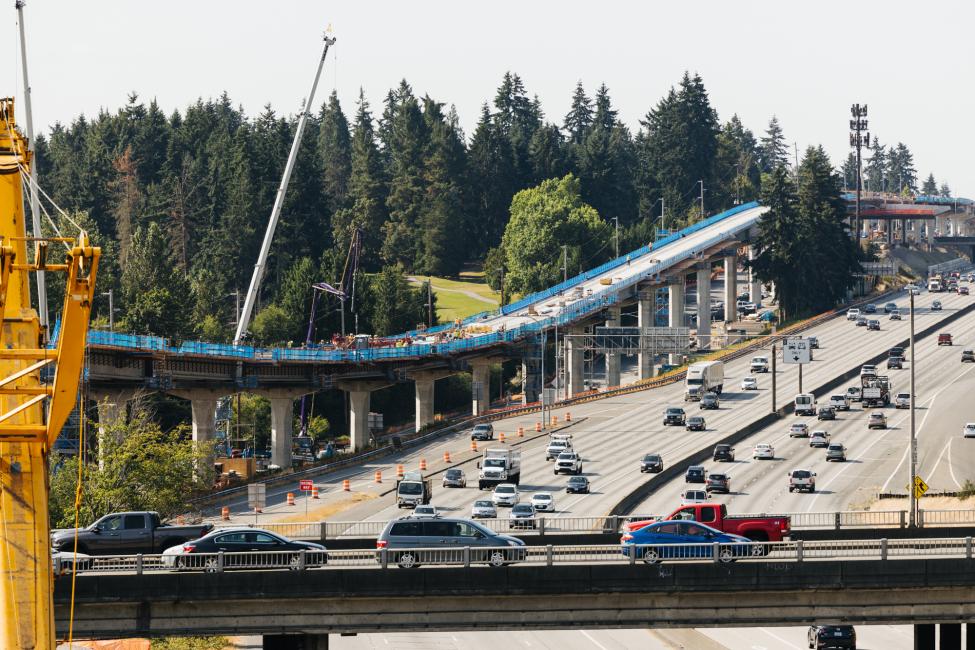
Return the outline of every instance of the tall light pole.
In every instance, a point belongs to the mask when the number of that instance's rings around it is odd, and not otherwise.
[[[853,117],[850,121],[850,146],[854,148],[856,153],[856,196],[855,203],[854,234],[857,245],[860,246],[860,223],[862,180],[862,160],[861,151],[862,147],[870,148],[870,135],[867,131],[868,126],[867,115],[867,105],[852,104],[851,113]]]
[[[703,179],[699,180],[700,190],[700,197],[699,195],[700,207],[701,219],[703,219],[705,214],[704,211],[704,190]]]
[[[109,303],[109,324],[110,332],[114,332],[114,313],[113,290],[109,288],[109,291],[100,294],[108,297]]]
[[[620,255],[619,248],[619,220],[617,216],[615,216],[612,218],[615,223],[615,256],[617,259]]]
[[[909,524],[911,528],[915,527],[917,507],[914,482],[916,473],[917,457],[917,446],[915,412],[916,395],[915,390],[915,366],[917,359],[915,354],[914,337],[914,292],[910,291],[910,356],[909,360],[910,368],[910,476],[908,487],[910,508],[909,517]]]

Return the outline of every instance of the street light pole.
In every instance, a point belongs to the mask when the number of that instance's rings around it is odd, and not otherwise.
[[[108,297],[109,303],[109,324],[110,332],[114,332],[114,308],[113,293],[113,289],[109,289],[109,291],[100,294]]]
[[[910,291],[910,356],[909,360],[910,368],[910,476],[908,486],[910,510],[909,515],[909,526],[912,528],[916,526],[916,518],[917,506],[914,482],[916,473],[917,457],[917,446],[915,412],[916,395],[915,390],[915,367],[916,361],[914,341],[914,292]]]
[[[615,223],[615,257],[618,258],[620,254],[619,251],[619,220],[617,216],[613,216],[613,220]]]

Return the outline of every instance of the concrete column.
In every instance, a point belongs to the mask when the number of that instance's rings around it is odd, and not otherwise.
[[[271,411],[271,463],[284,468],[290,468],[292,464],[292,433],[294,414],[294,399],[290,397],[270,397]]]
[[[749,301],[755,303],[758,308],[761,308],[761,283],[758,278],[754,269],[749,268]],[[758,251],[756,246],[752,245],[748,247],[748,257],[750,261],[754,261],[758,255]]]
[[[644,291],[641,291],[638,297],[637,310],[638,327],[642,329],[654,327],[654,289],[650,288]],[[638,354],[638,379],[643,380],[653,378],[654,360],[654,353],[649,352],[642,352]]]
[[[349,425],[350,445],[353,451],[359,451],[365,448],[370,442],[370,432],[368,422],[368,416],[370,408],[370,401],[371,391],[367,390],[348,390],[350,410]]]
[[[668,284],[668,300],[669,322],[669,327],[684,327],[684,308],[685,304],[684,285],[684,277],[682,273],[681,275],[671,279]],[[671,352],[669,360],[671,365],[675,365],[677,362],[678,355]]]
[[[961,623],[941,623],[939,626],[939,650],[962,650]]]
[[[98,401],[97,407],[98,423],[98,460],[100,469],[104,467],[106,449],[105,445],[110,434],[109,428],[117,422],[124,423],[127,419],[127,400],[118,394],[104,397]],[[121,442],[117,435],[115,442]],[[79,441],[82,446],[85,441]]]
[[[935,624],[914,624],[914,650],[936,650],[935,643]]]
[[[570,337],[565,340],[567,340],[566,359],[567,380],[566,381],[568,398],[579,394],[584,391],[584,351],[581,341]],[[568,331],[569,335],[583,335],[585,332],[583,327],[576,326],[570,327]]]
[[[697,333],[698,349],[709,349],[711,337],[711,297],[710,283],[711,264],[709,260],[698,267],[696,276],[697,290]]]
[[[525,356],[522,360],[522,365],[521,372],[523,380],[523,403],[527,404],[540,401],[541,397],[542,381],[540,359]]]
[[[434,400],[435,392],[434,390],[435,380],[431,378],[415,378],[415,425],[417,432],[425,426],[433,422],[434,418]]]
[[[736,255],[731,255],[724,258],[724,280],[725,284],[724,301],[724,318],[725,322],[732,322],[737,320],[737,310],[736,306],[737,300],[737,259]]]
[[[491,359],[473,359],[469,362],[472,373],[472,415],[476,416],[481,415],[487,411],[490,403],[490,373]],[[478,385],[479,387],[480,393],[478,393]]]
[[[621,355],[615,352],[609,352],[605,354],[607,388],[608,387],[620,386],[620,377]],[[605,323],[606,327],[620,327],[620,307],[610,307],[607,309],[608,317]]]
[[[217,400],[212,398],[191,399],[192,433],[193,441],[197,443],[204,443],[212,441],[215,437],[215,419],[217,407]]]

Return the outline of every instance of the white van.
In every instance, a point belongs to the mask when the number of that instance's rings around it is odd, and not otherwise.
[[[807,415],[816,416],[817,403],[813,394],[809,393],[795,395],[794,404],[794,411],[796,415]]]

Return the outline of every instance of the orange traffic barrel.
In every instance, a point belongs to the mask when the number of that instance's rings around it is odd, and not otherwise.
[[[517,430],[517,436],[519,437],[523,437],[524,435],[524,428],[525,427],[519,426]]]
[[[540,432],[542,429],[542,423],[540,422],[536,422],[535,426],[535,430],[536,432]]]
[[[287,494],[287,505],[292,506],[296,505],[295,504],[295,497],[294,493],[290,492],[288,493]]]
[[[342,484],[343,488],[343,491],[351,491],[351,485],[350,480],[346,479],[344,479]]]
[[[474,440],[471,441],[471,445],[470,447],[471,451],[477,452],[478,450],[477,446],[477,442]]]
[[[427,462],[425,458],[421,458],[419,464],[419,468],[422,472],[427,470]]]
[[[313,485],[312,488],[311,493],[311,497],[314,499],[319,499],[319,492],[318,487]]]
[[[565,420],[566,422],[570,422],[571,420],[571,414],[570,412],[566,412],[565,416]]]
[[[229,506],[223,506],[221,510],[221,516],[222,520],[227,521],[231,520],[230,519],[230,510]]]
[[[378,469],[375,473],[375,477],[374,479],[376,483],[381,483],[382,481],[382,472]]]
[[[405,472],[404,471],[404,467],[402,464],[398,464],[396,469],[397,477],[398,478],[403,478]]]
[[[502,443],[504,443],[506,439],[505,434],[504,432],[500,432],[499,435],[499,441]]]
[[[445,451],[443,455],[443,461],[447,463],[451,462],[450,452],[449,451]]]

